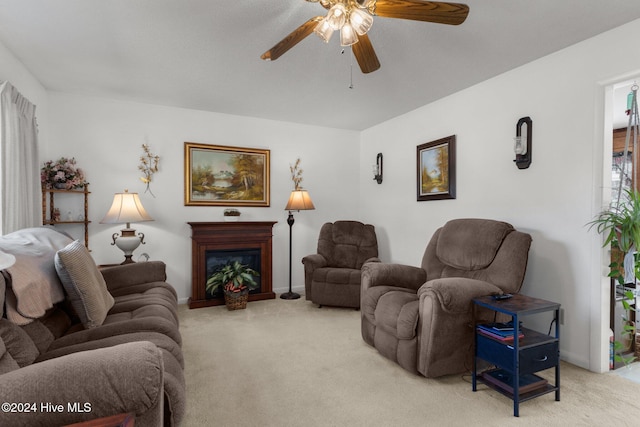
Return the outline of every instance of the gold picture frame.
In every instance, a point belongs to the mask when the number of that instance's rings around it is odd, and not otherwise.
[[[456,137],[453,135],[423,144],[417,146],[417,201],[423,201],[449,199],[456,199]]]
[[[203,144],[190,142],[185,142],[184,147],[185,174],[184,201],[185,206],[241,206],[266,207],[270,206],[270,150],[250,148]]]

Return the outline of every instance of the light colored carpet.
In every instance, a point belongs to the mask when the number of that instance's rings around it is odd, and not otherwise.
[[[249,303],[246,310],[229,311],[223,306],[189,310],[187,306],[181,306],[179,311],[183,344],[187,390],[187,412],[182,427],[221,426],[465,426],[473,425],[492,426],[640,426],[640,385],[613,374],[595,374],[565,363],[561,364],[561,401],[555,402],[553,393],[520,404],[520,418],[513,417],[513,404],[509,399],[483,385],[475,393],[471,391],[470,375],[456,375],[438,379],[428,379],[408,373],[364,343],[360,335],[360,312],[348,309],[319,308],[303,299],[288,301],[279,299]],[[553,379],[553,369],[542,374]]]

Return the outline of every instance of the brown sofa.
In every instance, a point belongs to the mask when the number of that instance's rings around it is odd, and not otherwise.
[[[320,230],[316,254],[305,256],[302,260],[305,272],[305,299],[320,305],[360,308],[361,267],[368,262],[379,262],[377,240],[374,226],[356,221],[337,221],[333,223],[325,223]]]
[[[14,405],[0,411],[0,426],[58,426],[125,413],[134,413],[136,426],[171,426],[180,424],[185,408],[184,360],[182,354],[177,312],[177,296],[173,287],[166,283],[165,264],[156,261],[98,269],[83,245],[47,227],[23,230],[0,237],[0,250],[16,255],[16,264],[3,271],[0,277],[0,306],[5,308],[0,324],[0,401]]]
[[[411,372],[433,377],[469,371],[472,365],[473,334],[472,299],[478,297],[495,293],[515,293],[519,291],[524,279],[531,239],[530,235],[515,230],[510,224],[486,219],[456,219],[448,222],[434,233],[424,253],[421,267],[393,264],[369,263],[362,268],[362,302],[361,323],[363,339],[385,356]],[[479,313],[486,316],[490,313]]]

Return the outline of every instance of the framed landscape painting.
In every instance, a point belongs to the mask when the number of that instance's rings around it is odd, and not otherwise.
[[[270,203],[270,150],[201,144],[197,143],[185,142],[184,150],[185,162],[185,206],[246,206],[267,207]]]
[[[456,136],[452,135],[444,138],[417,146],[417,201],[422,201],[448,199],[455,199],[456,195],[456,172],[455,149]]]

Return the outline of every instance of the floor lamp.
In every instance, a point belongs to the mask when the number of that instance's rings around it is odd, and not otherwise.
[[[292,211],[309,210],[315,209],[312,201],[307,191],[305,190],[294,190],[291,194],[285,209],[289,211],[287,222],[290,228],[289,239],[289,291],[280,295],[280,298],[285,299],[296,299],[301,298],[299,294],[292,292],[292,229],[295,221]]]

